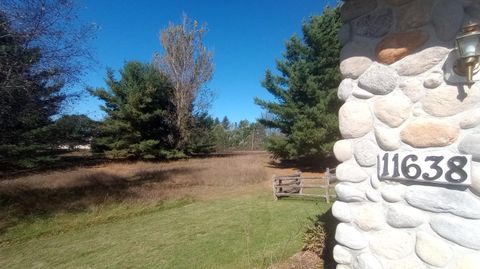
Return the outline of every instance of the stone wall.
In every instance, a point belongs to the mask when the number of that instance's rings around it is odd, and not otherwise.
[[[356,269],[467,268],[480,268],[480,82],[470,88],[452,84],[445,80],[445,72],[452,68],[447,59],[452,52],[455,38],[465,20],[480,18],[480,1],[470,0],[349,0],[342,7],[342,17],[345,23],[341,31],[342,48],[340,69],[344,78],[338,89],[338,97],[345,102],[339,112],[339,127],[344,139],[337,142],[334,147],[335,156],[341,163],[337,168],[338,184],[336,188],[338,199],[332,206],[333,215],[342,222],[337,227],[334,254],[338,269],[352,268]],[[471,175],[472,183],[470,187],[463,187],[382,180],[377,177],[377,155],[383,151],[406,151],[427,152],[440,149],[459,154],[471,154],[473,159]]]

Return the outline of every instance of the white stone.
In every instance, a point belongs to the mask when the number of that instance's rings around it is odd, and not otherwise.
[[[435,5],[432,13],[434,17],[432,17],[436,32],[439,39],[443,41],[449,41],[455,38],[462,23],[463,22],[464,12],[462,3],[459,1],[443,0],[439,0]]]
[[[372,114],[369,107],[367,103],[359,101],[348,101],[340,108],[339,113],[339,128],[341,133],[344,138],[357,138],[362,136],[366,134],[372,130],[373,126],[373,119]]]
[[[337,91],[337,95],[340,100],[346,101],[350,96],[351,95],[354,88],[354,83],[352,79],[346,78],[347,79],[343,79],[340,84]]]
[[[378,176],[375,172],[374,174],[372,174],[370,179],[371,185],[375,190],[378,190],[380,188],[381,184],[380,179],[379,181]]]
[[[364,248],[367,247],[368,243],[367,239],[366,239],[362,233],[352,226],[344,223],[340,223],[337,227],[335,235],[335,238],[338,243],[342,245],[355,250],[359,250]]]
[[[476,250],[480,250],[480,220],[469,220],[461,218],[446,215],[444,216],[440,215],[435,217],[431,220],[430,224],[433,230],[442,237],[464,247]]]
[[[455,262],[455,269],[478,269],[478,268],[480,264],[480,254],[475,255],[469,254],[471,255],[463,255],[458,258]]]
[[[472,182],[470,188],[478,195],[480,195],[480,163],[476,162],[472,162],[471,171],[471,180]]]
[[[365,203],[358,205],[352,205],[351,209],[353,217],[353,222],[361,229],[365,231],[379,230],[383,228],[386,224],[385,217],[382,206],[378,204]]]
[[[432,89],[436,88],[441,85],[441,84],[443,81],[443,74],[439,71],[435,71],[428,75],[428,76],[425,80],[423,85],[424,85],[425,88]]]
[[[358,82],[358,86],[363,89],[368,91],[374,94],[383,95],[387,94],[391,92],[396,88],[398,81],[398,76],[395,71],[387,66],[381,64],[375,63],[366,70],[364,74],[360,76]]]
[[[417,258],[415,257],[408,257],[406,258],[398,261],[392,262],[389,269],[425,269],[426,267],[424,263]]]
[[[425,222],[425,216],[421,211],[409,206],[407,206],[400,204],[393,204],[388,207],[387,217],[386,215],[387,223],[391,226],[397,228],[413,228],[418,226]]]
[[[394,93],[387,96],[376,99],[374,103],[374,112],[376,117],[381,121],[387,125],[391,127],[398,127],[410,116],[412,104],[410,100],[403,94],[398,94]]]
[[[332,213],[335,218],[342,222],[348,223],[352,221],[352,216],[349,204],[344,202],[339,201],[335,201],[332,206]]]
[[[396,260],[403,258],[409,255],[413,252],[414,248],[414,240],[412,235],[407,232],[403,231],[399,229],[393,229],[389,230],[384,230],[371,235],[370,243],[370,247],[373,251],[376,254],[389,259]]]
[[[360,167],[353,161],[351,162],[344,162],[337,166],[336,171],[336,176],[339,182],[352,182],[356,183],[364,181],[369,178],[369,175]]]
[[[417,237],[415,250],[420,259],[429,264],[434,266],[441,267],[445,266],[449,262],[452,257],[452,249],[441,239],[437,237],[421,231],[417,233]]]
[[[344,247],[340,246],[341,245],[336,245],[333,250],[333,256],[335,261],[340,264],[350,264],[352,260],[352,255],[349,250]]]
[[[336,158],[339,162],[344,162],[352,158],[353,156],[353,150],[351,142],[348,140],[339,140],[334,144],[333,149],[334,154]]]
[[[354,154],[355,158],[359,165],[363,166],[368,167],[375,165],[377,160],[377,155],[378,149],[376,145],[372,141],[364,139],[354,144]]]
[[[441,117],[445,117],[455,115],[468,110],[476,106],[480,101],[480,95],[478,87],[474,87],[466,93],[459,92],[458,88],[455,86],[443,86],[431,91],[428,91],[424,98],[422,98],[422,102],[423,108],[427,113],[433,116]]]
[[[379,192],[373,189],[370,189],[366,191],[366,195],[368,199],[369,200],[373,202],[380,202],[382,200],[381,196]]]
[[[384,200],[391,203],[395,203],[403,200],[404,192],[405,194],[405,189],[403,185],[395,184],[397,185],[383,184],[381,188],[381,193]]]
[[[336,267],[336,269],[350,269],[352,268],[348,265],[344,264],[338,264]]]
[[[408,56],[404,58],[395,64],[395,68],[400,76],[413,76],[418,75],[427,71],[444,60],[450,50],[444,47],[440,47],[431,47],[423,50],[419,52]]]
[[[448,213],[467,218],[480,219],[480,200],[476,198],[471,194],[463,191],[446,189],[441,187],[419,186],[410,186],[405,193],[405,200],[411,205],[417,208],[432,212],[441,213]]]
[[[383,150],[388,151],[393,151],[398,149],[401,145],[401,141],[398,132],[393,129],[383,127],[379,126],[375,126],[375,137],[378,144]]]
[[[340,183],[335,186],[335,191],[337,195],[337,197],[340,201],[351,202],[357,202],[366,201],[365,193],[363,191],[352,186],[344,183]]]
[[[367,91],[357,87],[352,91],[352,95],[360,99],[369,99],[373,97],[375,95]]]
[[[355,79],[362,75],[372,64],[373,54],[373,44],[364,40],[353,40],[342,48],[340,55],[340,71],[344,78],[350,78]]]
[[[383,268],[380,262],[372,255],[368,253],[362,253],[356,257],[353,264],[353,269],[381,269]]]
[[[405,80],[400,83],[399,87],[406,96],[414,103],[418,101],[425,95],[425,91],[424,87],[421,82],[417,79],[407,79],[409,80]]]
[[[463,129],[468,129],[473,128],[479,125],[480,125],[480,109],[476,109],[472,111],[468,111],[464,113],[463,114],[460,120],[459,126]]]
[[[460,142],[458,146],[458,151],[459,149],[460,153],[472,155],[472,159],[475,161],[480,161],[480,133],[475,133],[473,134],[469,134],[463,138]]]

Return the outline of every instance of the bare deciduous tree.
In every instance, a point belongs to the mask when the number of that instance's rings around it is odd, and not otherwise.
[[[185,145],[189,136],[189,127],[195,110],[201,110],[207,108],[211,98],[204,98],[212,95],[206,85],[212,78],[213,70],[212,53],[206,49],[203,43],[203,38],[206,31],[206,26],[199,26],[198,22],[190,20],[184,13],[181,25],[170,23],[168,27],[164,29],[160,32],[160,41],[164,50],[163,54],[154,56],[157,67],[169,77],[173,85],[174,91],[173,95],[176,112],[172,119],[179,130],[181,136],[179,142],[181,147]]]

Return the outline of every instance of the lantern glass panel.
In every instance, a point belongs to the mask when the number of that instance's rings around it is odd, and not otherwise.
[[[457,45],[460,55],[460,57],[465,58],[469,57],[478,56],[480,55],[480,34],[471,34],[469,35],[468,35],[457,38]]]

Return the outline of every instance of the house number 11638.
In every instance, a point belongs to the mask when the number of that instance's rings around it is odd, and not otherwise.
[[[378,157],[378,176],[382,179],[392,179],[428,182],[442,184],[471,185],[470,175],[471,167],[471,156],[455,154],[445,151],[438,151],[436,152],[382,152]]]

